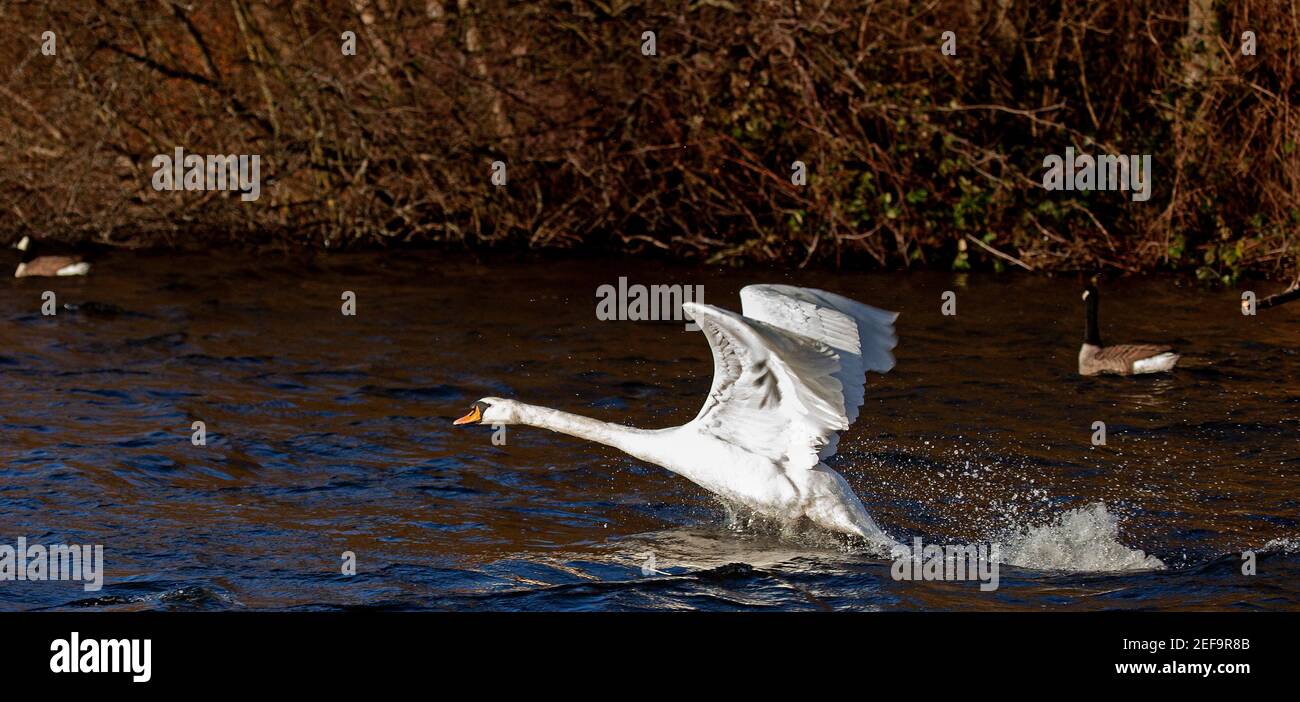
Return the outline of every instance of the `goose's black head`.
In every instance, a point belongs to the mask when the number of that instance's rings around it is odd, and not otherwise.
[[[1095,285],[1089,284],[1082,293],[1082,297],[1085,307],[1085,330],[1084,343],[1097,346],[1102,346],[1099,330],[1098,316],[1099,304],[1099,294]]]
[[[13,248],[16,249],[22,253],[22,257],[21,261],[24,263],[29,263],[37,257],[36,246],[29,236],[23,236],[21,239],[13,244]]]

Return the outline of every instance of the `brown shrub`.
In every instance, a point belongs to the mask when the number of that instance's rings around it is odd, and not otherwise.
[[[1034,269],[1198,270],[1203,277],[1230,280],[1246,270],[1281,276],[1296,270],[1300,239],[1300,163],[1295,72],[1300,61],[1300,9],[1270,0],[1179,0],[1068,2],[977,0],[846,2],[420,1],[138,3],[100,1],[0,4],[7,39],[0,49],[0,199],[9,233],[185,245],[233,239],[331,247],[418,241],[639,251],[718,261],[861,262],[881,266],[1022,266]],[[1043,157],[1072,146],[1081,151],[1153,155],[1156,187],[1148,203],[1117,192],[1048,192],[1040,187]],[[177,146],[199,154],[256,153],[262,156],[263,198],[247,204],[231,193],[154,192],[150,159]],[[493,160],[508,162],[508,186],[488,183]],[[357,32],[358,56],[341,56],[341,32]],[[1243,56],[1239,48],[1246,29],[1258,35],[1258,56]],[[40,54],[41,31],[58,33],[57,56]],[[791,185],[791,163],[808,164],[808,186]],[[657,56],[642,56],[642,31],[656,31]],[[941,55],[941,33],[956,32],[957,56]]]

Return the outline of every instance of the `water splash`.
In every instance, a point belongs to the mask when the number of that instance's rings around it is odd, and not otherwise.
[[[1273,552],[1287,554],[1295,554],[1300,553],[1300,538],[1276,538],[1268,541],[1259,551],[1268,553]]]
[[[1097,502],[1084,507],[1070,510],[1058,516],[1052,523],[1022,529],[1006,536],[1002,545],[1003,561],[1009,565],[1040,570],[1087,571],[1116,571],[1162,569],[1166,566],[1156,557],[1126,546],[1119,541],[1118,518],[1108,511],[1104,503]]]

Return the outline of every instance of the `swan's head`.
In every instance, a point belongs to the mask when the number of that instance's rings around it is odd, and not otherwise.
[[[516,423],[516,404],[513,400],[491,397],[487,397],[474,402],[468,414],[454,421],[454,425],[473,424],[501,425]]]

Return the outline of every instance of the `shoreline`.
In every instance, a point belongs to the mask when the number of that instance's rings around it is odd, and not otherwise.
[[[658,250],[623,250],[600,247],[534,247],[515,245],[490,245],[435,240],[395,241],[352,240],[341,246],[323,246],[318,243],[268,237],[259,241],[229,236],[225,239],[181,238],[159,234],[138,235],[117,242],[94,239],[50,237],[51,241],[91,248],[106,256],[134,254],[145,256],[203,256],[247,258],[274,256],[289,260],[307,258],[391,254],[413,254],[448,255],[490,266],[489,258],[514,263],[648,261],[667,266],[735,270],[895,273],[971,273],[1048,278],[1100,276],[1109,279],[1164,277],[1221,288],[1233,287],[1248,281],[1276,283],[1280,294],[1295,280],[1294,273],[1260,268],[1241,268],[1231,279],[1203,276],[1201,268],[1190,266],[1141,270],[1070,265],[1029,270],[1004,263],[1002,256],[973,247],[966,250],[969,266],[959,269],[939,263],[882,266],[863,255],[843,256],[838,261],[818,258],[803,261],[737,258],[718,261],[706,255],[680,256]],[[12,247],[24,235],[20,233],[0,236],[0,265],[16,265],[21,254]]]

